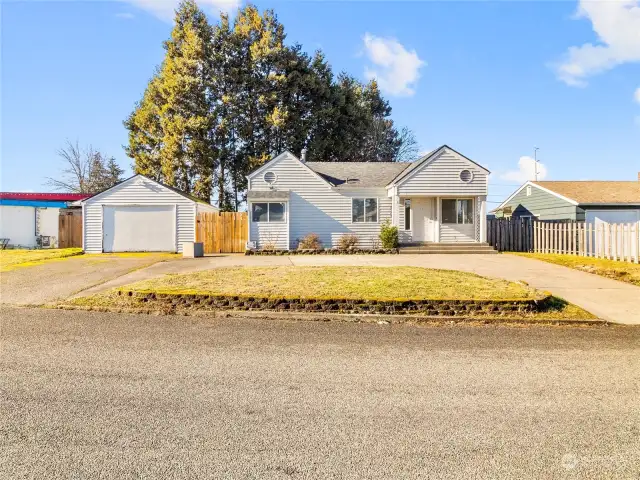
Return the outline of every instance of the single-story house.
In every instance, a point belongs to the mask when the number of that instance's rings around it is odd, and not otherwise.
[[[9,246],[28,248],[35,248],[43,240],[50,243],[44,246],[56,247],[59,236],[59,217],[61,211],[69,211],[72,203],[89,197],[85,194],[61,193],[34,193],[12,192],[0,192],[0,238],[6,239]]]
[[[278,155],[247,176],[248,182],[249,242],[257,248],[270,244],[277,249],[295,249],[300,238],[312,233],[318,234],[325,247],[336,246],[341,236],[347,234],[357,234],[360,246],[376,246],[381,224],[386,219],[399,228],[401,244],[420,242],[486,242],[486,202],[489,170],[445,145],[413,162],[305,162],[288,151]]]
[[[571,220],[576,221],[616,223],[633,223],[640,220],[640,173],[637,181],[528,181],[519,188],[492,212],[498,217],[528,217],[548,221],[558,221]]]
[[[219,209],[199,199],[172,187],[160,183],[141,174],[137,174],[110,188],[85,199],[81,203],[83,215],[83,250],[88,253],[151,251],[182,252],[182,243],[196,241],[196,216],[202,212],[217,212]]]

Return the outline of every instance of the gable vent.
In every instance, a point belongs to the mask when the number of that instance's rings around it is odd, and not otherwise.
[[[471,182],[473,178],[473,173],[469,170],[465,169],[460,172],[459,177],[462,182],[467,183]]]
[[[266,183],[270,185],[274,184],[277,178],[275,173],[271,171],[269,171],[264,174],[263,178]]]

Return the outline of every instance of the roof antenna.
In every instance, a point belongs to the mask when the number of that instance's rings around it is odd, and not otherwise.
[[[307,148],[306,147],[301,150],[301,162],[306,162],[307,150]]]
[[[534,163],[535,179],[536,183],[538,180],[538,166],[537,153],[539,149],[538,147],[534,146]]]

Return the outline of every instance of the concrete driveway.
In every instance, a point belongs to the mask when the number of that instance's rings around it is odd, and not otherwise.
[[[121,277],[82,293],[89,294],[170,273],[185,273],[216,268],[235,266],[304,265],[389,266],[412,266],[458,270],[514,281],[524,281],[536,288],[548,291],[573,303],[608,321],[626,324],[640,324],[640,288],[632,285],[564,267],[514,255],[502,254],[498,255],[381,255],[327,256],[260,256],[224,255],[157,264]]]
[[[516,328],[488,326],[427,327],[336,323],[294,322],[112,314],[108,313],[4,308],[1,312],[0,386],[0,478],[79,479],[189,478],[194,479],[392,479],[401,478],[475,479],[638,478],[640,461],[638,396],[640,328],[623,326],[579,328],[563,327]]]
[[[60,300],[91,287],[117,278],[134,270],[152,265],[172,258],[179,260],[180,256],[170,257],[164,254],[122,255],[85,255],[66,258],[57,260],[47,261],[40,265],[25,267],[19,267],[0,274],[0,303],[6,304],[29,305],[42,305]]]

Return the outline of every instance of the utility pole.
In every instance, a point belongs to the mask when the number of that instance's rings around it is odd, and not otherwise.
[[[535,177],[535,181],[538,181],[538,169],[537,152],[539,149],[539,148],[534,146],[534,165]]]

